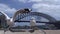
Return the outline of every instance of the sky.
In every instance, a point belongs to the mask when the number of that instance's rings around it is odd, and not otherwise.
[[[47,14],[53,17],[58,20],[60,20],[60,0],[0,0],[0,11],[1,11],[5,12],[8,16],[12,17],[14,13],[18,10],[22,8],[28,8],[32,9],[33,13],[35,10],[35,12],[39,12]]]

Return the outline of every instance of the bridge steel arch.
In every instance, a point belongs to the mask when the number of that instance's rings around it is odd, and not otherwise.
[[[38,12],[34,12],[24,13],[24,11],[20,11],[22,10],[18,11],[14,14],[13,19],[15,22],[16,16],[20,14],[20,15],[23,14],[25,14],[19,19],[21,19],[28,16],[32,15],[41,16],[47,19],[51,22],[55,22],[58,21],[54,18],[46,14]]]

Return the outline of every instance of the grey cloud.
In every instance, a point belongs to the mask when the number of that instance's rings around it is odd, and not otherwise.
[[[32,8],[39,12],[41,12],[49,15],[57,19],[58,20],[60,20],[60,15],[59,17],[60,13],[60,5],[52,5],[46,4],[36,3],[38,4],[34,4],[33,3]]]
[[[60,0],[29,0],[29,2],[41,3],[52,4],[60,4]]]
[[[0,2],[0,11],[6,12],[5,13],[10,15],[11,13],[11,15],[15,13],[14,12],[17,10],[15,8],[11,8],[7,5],[5,4],[1,4]]]
[[[55,4],[58,5],[56,4],[60,5],[60,0],[14,0],[16,1],[24,3],[40,3],[51,4]]]

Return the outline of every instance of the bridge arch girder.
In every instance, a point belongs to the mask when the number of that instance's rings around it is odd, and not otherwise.
[[[28,16],[32,15],[41,16],[47,19],[51,22],[55,22],[56,20],[56,19],[48,15],[43,13],[35,12],[23,13],[15,12],[18,14],[15,14],[15,17],[20,14],[21,15],[22,14],[26,14],[22,16],[24,17],[20,18],[21,19]]]

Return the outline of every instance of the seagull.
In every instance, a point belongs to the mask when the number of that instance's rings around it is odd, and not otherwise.
[[[34,17],[32,17],[30,21],[30,25],[32,26],[36,26],[36,21]]]

